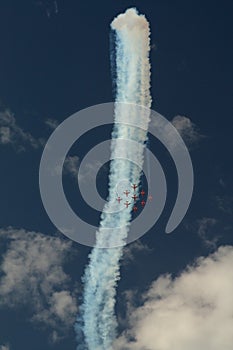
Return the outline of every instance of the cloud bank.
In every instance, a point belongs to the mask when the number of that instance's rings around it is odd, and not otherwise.
[[[199,258],[194,265],[189,267],[179,276],[173,279],[169,274],[161,277],[153,283],[148,291],[143,298],[144,304],[140,307],[136,308],[131,305],[128,317],[129,329],[122,334],[117,340],[114,345],[114,350],[169,350],[173,349],[186,350],[231,350],[233,342],[233,268],[233,246],[222,246],[213,254],[206,258]]]
[[[55,237],[46,236],[40,233],[30,232],[23,230],[10,229],[5,230],[1,229],[0,234],[1,241],[7,246],[1,262],[0,271],[2,275],[0,279],[0,307],[9,307],[11,308],[24,307],[31,310],[28,311],[31,321],[43,327],[51,328],[53,332],[57,332],[56,338],[65,334],[69,328],[72,328],[77,311],[77,307],[75,297],[70,291],[70,282],[69,277],[65,272],[63,266],[68,252],[71,248],[71,242]]]

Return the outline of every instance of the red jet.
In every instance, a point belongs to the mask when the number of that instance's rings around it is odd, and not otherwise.
[[[144,207],[146,203],[143,199],[141,202],[142,207],[143,205]]]
[[[135,206],[133,208],[134,213],[135,212],[139,209]]]
[[[142,188],[142,191],[140,193],[143,197],[145,194],[145,192]]]
[[[118,196],[116,200],[119,202],[117,203],[120,203],[122,199]]]
[[[130,192],[127,190],[123,192],[125,193],[124,194],[128,197],[128,196]]]
[[[136,202],[138,198],[139,197],[134,194],[132,197],[132,198],[134,201],[135,202]]]
[[[134,190],[135,192],[135,189],[139,186],[135,184],[134,184],[131,186]]]
[[[130,204],[127,200],[124,204],[126,205],[126,207],[127,209]]]

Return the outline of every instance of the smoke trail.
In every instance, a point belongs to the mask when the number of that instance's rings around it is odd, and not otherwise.
[[[109,201],[105,206],[101,218],[100,227],[97,233],[97,242],[89,257],[90,261],[86,269],[83,280],[84,284],[84,291],[83,304],[81,308],[81,320],[77,320],[75,328],[79,338],[80,330],[84,333],[86,345],[80,343],[80,337],[78,349],[101,350],[110,350],[116,335],[117,322],[114,313],[116,290],[116,284],[120,277],[119,270],[119,261],[122,255],[122,247],[107,249],[99,249],[106,241],[110,243],[117,241],[118,245],[123,245],[128,234],[131,217],[131,210],[123,210],[117,213],[110,213],[111,207],[115,202],[116,194],[115,189],[120,180],[127,179],[132,183],[139,183],[142,170],[132,162],[135,158],[142,169],[144,145],[147,138],[147,131],[149,120],[149,112],[139,113],[135,103],[149,108],[151,104],[150,90],[149,35],[149,25],[145,17],[138,14],[135,9],[129,9],[114,19],[110,26],[115,31],[116,45],[115,55],[116,79],[116,102],[129,103],[128,108],[124,105],[115,103],[115,121],[112,136],[111,152],[113,160],[110,165],[109,186]],[[118,139],[128,139],[137,142],[137,148],[129,143],[129,147],[123,147],[118,143]],[[139,128],[127,125],[132,120]],[[111,227],[107,236],[104,228]],[[114,159],[120,152],[122,159]]]
[[[150,168],[150,160],[149,153],[148,151],[146,154],[146,160],[147,174],[148,178],[147,179],[147,183],[149,184],[151,183]],[[146,144],[147,150],[149,151],[150,149],[150,142],[148,137]],[[149,193],[149,189],[148,187],[148,191]]]

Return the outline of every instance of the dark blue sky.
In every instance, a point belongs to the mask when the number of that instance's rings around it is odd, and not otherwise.
[[[197,138],[190,141],[190,151],[194,167],[195,185],[192,203],[184,220],[172,235],[165,236],[164,228],[175,197],[172,166],[167,156],[160,154],[161,162],[166,170],[171,192],[165,211],[158,223],[141,241],[143,245],[147,245],[150,249],[144,253],[136,250],[134,260],[122,265],[122,275],[118,291],[117,315],[124,315],[124,299],[120,297],[125,290],[134,289],[142,294],[159,275],[167,272],[176,275],[198,256],[207,255],[221,245],[232,244],[232,149],[233,71],[232,18],[233,4],[232,0],[206,2],[200,1],[165,1],[110,1],[92,2],[73,0],[65,1],[57,0],[58,12],[53,1],[25,1],[2,0],[0,6],[0,105],[2,114],[8,109],[13,113],[18,127],[31,135],[38,145],[33,147],[33,142],[22,137],[17,129],[10,142],[0,142],[1,168],[0,228],[3,235],[1,253],[7,254],[5,231],[8,226],[60,238],[42,206],[38,184],[38,171],[42,148],[39,144],[39,138],[47,139],[52,131],[45,122],[51,118],[59,123],[73,113],[88,106],[113,101],[109,53],[109,24],[115,16],[129,7],[135,6],[150,22],[152,47],[151,56],[152,74],[151,78],[152,108],[171,120],[178,115],[188,117],[192,124],[191,133],[194,127]],[[32,321],[33,307],[22,302],[23,294],[11,309],[8,302],[1,304],[0,329],[0,344],[10,344],[10,350],[45,349],[75,349],[75,337],[71,326],[67,332],[68,336],[55,343],[48,341],[53,325],[45,326]],[[87,259],[88,248],[74,243],[69,258],[62,262],[64,271],[70,278],[67,288],[80,297],[81,293],[81,278]],[[103,134],[93,134],[86,137],[82,154],[96,142],[107,137]],[[76,181],[67,175],[67,191],[71,192]],[[92,211],[86,207],[86,214],[91,221]],[[156,142],[151,140],[151,149],[156,152]],[[199,232],[202,224],[206,224],[204,233]],[[105,177],[103,192],[107,186]],[[1,255],[3,263],[6,255]],[[20,151],[23,142],[25,149]]]

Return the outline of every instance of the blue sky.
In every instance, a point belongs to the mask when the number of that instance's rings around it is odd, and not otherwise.
[[[232,325],[232,317],[225,311],[232,306],[232,212],[233,193],[232,188],[232,90],[233,80],[232,13],[233,5],[231,0],[206,2],[196,1],[106,1],[90,3],[76,0],[64,1],[2,1],[0,5],[0,40],[1,44],[0,67],[0,149],[1,161],[0,272],[0,350],[41,349],[75,349],[76,343],[73,325],[82,297],[82,277],[90,248],[72,242],[56,230],[44,210],[39,193],[38,174],[40,160],[44,144],[55,127],[73,113],[86,107],[113,100],[109,54],[109,25],[113,18],[128,7],[135,6],[146,15],[151,27],[152,107],[172,122],[186,142],[190,152],[194,168],[195,184],[192,202],[185,218],[172,235],[165,235],[164,229],[176,195],[175,173],[172,162],[152,138],[149,146],[157,155],[166,173],[168,185],[168,197],[165,209],[159,221],[142,239],[127,246],[122,260],[121,275],[117,293],[116,313],[119,323],[119,335],[116,348],[161,350],[178,349],[228,349],[233,340],[229,330]],[[78,193],[75,175],[78,168],[78,157],[83,157],[90,148],[105,139],[110,130],[88,133],[72,148],[64,170],[64,186],[72,206],[89,222],[98,222],[99,215],[83,203]],[[104,197],[107,192],[107,171],[103,168],[96,186]],[[187,339],[183,339],[178,331],[186,324]],[[217,339],[215,333],[213,324],[219,331]],[[156,336],[158,349],[153,345]],[[205,326],[199,327],[204,318]],[[203,301],[202,307],[196,300]],[[131,345],[129,338],[136,341]]]

